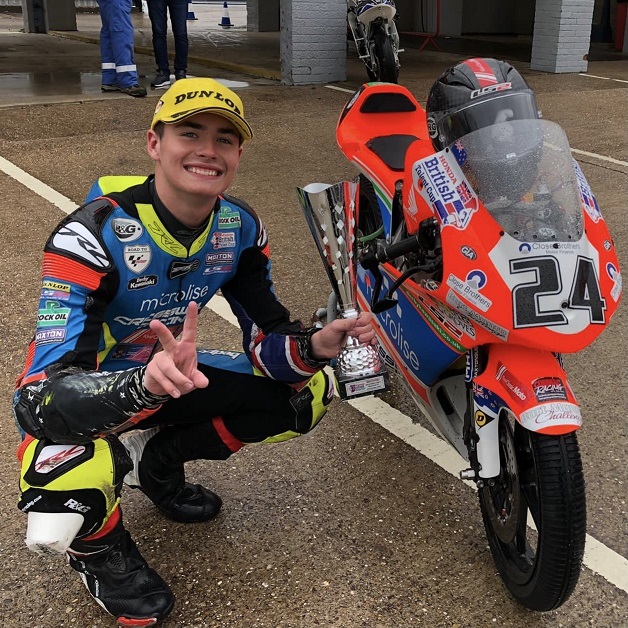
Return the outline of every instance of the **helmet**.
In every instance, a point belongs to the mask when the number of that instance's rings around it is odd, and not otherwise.
[[[428,130],[434,147],[438,152],[455,143],[454,152],[460,164],[471,170],[473,181],[479,186],[477,190],[485,202],[505,196],[512,199],[525,192],[534,179],[543,141],[542,125],[528,122],[540,118],[534,94],[525,80],[515,68],[506,62],[490,58],[472,58],[464,61],[446,70],[432,86],[426,104]],[[490,133],[472,134],[486,127],[492,127]],[[456,141],[469,136],[462,144]]]
[[[535,119],[540,117],[533,92],[525,80],[515,68],[506,62],[488,58],[474,58],[462,62],[446,70],[431,87],[426,106],[428,121],[428,130],[435,149],[440,151],[463,136],[475,130],[501,122],[512,120]]]

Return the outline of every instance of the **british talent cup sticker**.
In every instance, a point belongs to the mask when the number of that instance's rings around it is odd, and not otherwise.
[[[473,215],[479,207],[478,198],[463,173],[456,158],[447,149],[427,158],[416,161],[413,165],[413,190],[421,196],[430,206],[443,227],[451,226],[462,230],[466,229]]]
[[[594,223],[596,223],[602,220],[602,215],[596,199],[577,161],[574,159],[573,161],[580,191],[582,204],[586,212]]]

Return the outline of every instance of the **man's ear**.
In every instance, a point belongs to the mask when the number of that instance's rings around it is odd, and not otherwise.
[[[158,161],[159,157],[160,137],[152,128],[147,131],[147,151],[149,155],[153,160]]]

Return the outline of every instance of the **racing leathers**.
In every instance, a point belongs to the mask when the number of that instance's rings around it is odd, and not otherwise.
[[[18,380],[14,404],[16,420],[26,434],[41,443],[81,445],[135,428],[161,427],[154,441],[155,467],[171,464],[177,483],[182,481],[184,461],[202,458],[225,459],[245,443],[283,440],[305,433],[318,424],[333,396],[333,387],[321,369],[327,363],[310,357],[310,331],[303,328],[276,298],[270,274],[270,254],[265,230],[257,214],[243,202],[226,195],[220,198],[208,220],[196,230],[184,227],[168,212],[157,196],[152,177],[103,177],[92,187],[86,204],[62,220],[45,244],[41,290],[36,331],[30,344],[25,367]],[[198,368],[209,378],[209,385],[176,399],[152,394],[143,387],[144,367],[159,348],[156,336],[149,328],[150,320],[161,320],[176,337],[181,331],[189,302],[195,301],[201,308],[220,290],[242,328],[244,353],[215,350],[198,351]],[[45,483],[38,487],[23,480],[21,509],[54,508],[43,498]],[[84,526],[81,533],[93,533],[104,520]],[[170,490],[157,479],[153,493]],[[108,500],[108,516],[116,505]],[[146,492],[157,504],[159,496]],[[54,509],[65,502],[56,499]]]

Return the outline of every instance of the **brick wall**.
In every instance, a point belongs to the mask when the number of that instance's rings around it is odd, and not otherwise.
[[[345,80],[346,76],[346,0],[285,0],[281,2],[280,12],[281,30],[280,41],[282,65],[281,75],[283,83],[296,85],[322,83]]]
[[[586,71],[588,64],[585,58],[589,50],[594,4],[594,0],[543,0],[537,2],[536,8],[534,34],[531,59],[531,69],[558,73],[579,72]]]

